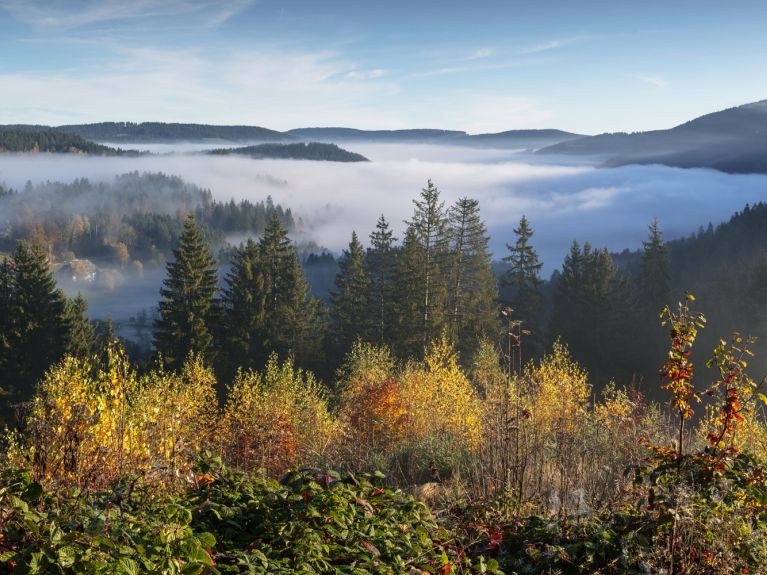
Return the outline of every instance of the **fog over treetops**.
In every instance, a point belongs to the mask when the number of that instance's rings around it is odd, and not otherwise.
[[[259,201],[270,195],[305,221],[315,242],[339,252],[348,242],[352,229],[365,238],[383,212],[399,235],[412,211],[411,200],[430,177],[440,188],[447,204],[464,195],[478,199],[492,239],[490,245],[496,257],[501,257],[521,214],[526,214],[536,229],[535,243],[545,264],[545,275],[559,267],[571,241],[577,239],[615,250],[639,247],[649,221],[657,216],[667,239],[684,236],[709,223],[721,222],[746,204],[764,199],[767,175],[731,175],[712,170],[672,168],[654,165],[602,168],[581,159],[566,161],[504,150],[467,148],[454,146],[357,143],[352,150],[369,158],[372,162],[349,164],[288,160],[253,160],[249,158],[175,154],[159,156],[103,158],[75,156],[0,155],[0,181],[13,188],[22,188],[28,179],[35,183],[51,180],[68,181],[83,177],[106,182],[127,171],[161,172],[182,177],[186,181],[211,190],[215,200],[244,199]],[[201,144],[162,145],[162,151],[200,151],[207,148]]]

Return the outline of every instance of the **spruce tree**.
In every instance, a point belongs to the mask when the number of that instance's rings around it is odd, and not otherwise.
[[[513,310],[513,317],[523,322],[523,326],[531,333],[527,340],[533,356],[543,352],[543,339],[540,318],[543,299],[541,288],[543,282],[539,276],[543,265],[539,260],[536,251],[530,242],[534,232],[524,214],[520,220],[518,227],[513,230],[517,238],[513,245],[506,244],[510,254],[503,258],[503,262],[508,262],[510,266],[503,279],[504,284],[510,286],[512,295],[509,305]]]
[[[366,324],[367,339],[378,344],[390,344],[392,336],[392,324],[394,320],[393,300],[394,278],[396,262],[396,249],[394,244],[396,241],[385,217],[381,215],[376,225],[375,231],[370,234],[370,248],[368,248],[365,262],[370,284],[368,303],[368,312]]]
[[[83,358],[88,356],[96,350],[96,339],[95,326],[90,322],[86,316],[88,304],[82,294],[78,293],[76,297],[67,300],[65,315],[68,331],[66,352],[77,357]]]
[[[318,300],[309,296],[309,290],[297,252],[281,223],[277,213],[273,210],[271,218],[259,243],[259,256],[261,267],[263,291],[260,295],[264,311],[264,321],[265,349],[277,352],[282,358],[292,354],[298,362],[309,366],[320,361],[326,327],[326,315],[323,304]]]
[[[448,211],[448,235],[450,242],[450,254],[448,271],[449,287],[450,291],[448,303],[449,315],[449,330],[456,341],[461,357],[468,361],[472,358],[479,343],[483,338],[494,338],[498,331],[498,297],[497,282],[492,270],[491,255],[488,250],[489,239],[484,222],[481,220],[478,200],[461,197]]]
[[[558,281],[554,304],[554,312],[550,328],[551,334],[556,337],[561,336],[570,347],[574,357],[588,368],[598,383],[605,383],[608,377],[620,375],[631,375],[624,373],[619,374],[615,371],[627,365],[628,341],[632,332],[631,325],[632,319],[626,280],[619,273],[607,249],[594,250],[587,242],[582,249],[574,241],[570,252],[566,258]]]
[[[259,245],[250,237],[246,243],[234,252],[231,269],[225,278],[221,301],[222,320],[219,339],[221,343],[219,357],[221,372],[225,374],[225,379],[231,379],[238,368],[249,369],[257,369],[261,367],[268,356],[269,351],[266,347],[265,318],[264,276],[262,272]]]
[[[658,312],[663,306],[667,304],[670,292],[670,275],[667,249],[663,241],[657,218],[654,218],[649,227],[649,237],[643,244],[641,267],[639,278],[639,299],[641,306],[644,310]]]
[[[445,216],[444,203],[440,201],[438,188],[429,180],[426,188],[422,189],[419,199],[413,201],[415,208],[413,217],[408,223],[401,259],[397,269],[398,341],[402,352],[409,355],[421,351],[427,343],[438,336],[446,326],[448,297],[446,270],[447,264],[447,237],[446,232],[447,220]]]
[[[18,243],[11,260],[4,263],[0,275],[0,288],[5,292],[0,300],[5,316],[0,322],[4,333],[0,338],[0,386],[14,392],[14,400],[22,400],[31,396],[35,384],[49,367],[61,358],[66,351],[68,342],[67,299],[63,292],[57,288],[48,260],[46,251],[38,244],[31,244],[23,241]]]
[[[368,313],[368,302],[370,286],[370,281],[365,264],[365,251],[354,231],[348,247],[338,261],[339,270],[335,279],[335,288],[330,294],[331,305],[330,310],[332,343],[335,350],[343,354],[349,350],[356,337],[364,337],[364,330]]]
[[[157,351],[162,354],[166,366],[172,369],[178,369],[191,353],[199,354],[208,362],[214,357],[213,332],[216,319],[216,305],[214,300],[217,290],[217,268],[209,247],[193,216],[189,215],[185,220],[178,246],[174,251],[174,260],[167,264],[167,276],[160,291],[159,318],[156,322],[154,340]]]

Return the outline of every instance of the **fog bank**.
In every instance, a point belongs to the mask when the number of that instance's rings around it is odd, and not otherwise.
[[[383,212],[401,238],[405,220],[412,214],[412,200],[430,177],[441,190],[447,205],[462,195],[478,198],[492,238],[491,247],[497,258],[505,255],[505,243],[513,241],[513,229],[522,214],[527,214],[536,232],[534,243],[544,261],[546,274],[558,268],[573,238],[615,250],[638,247],[646,235],[646,226],[653,217],[658,217],[667,239],[688,235],[709,222],[718,223],[746,204],[767,199],[767,175],[730,175],[708,170],[688,170],[656,166],[632,166],[604,169],[582,164],[553,164],[506,150],[482,150],[445,146],[359,144],[350,149],[373,159],[370,163],[344,163],[283,160],[254,160],[249,158],[178,154],[132,158],[110,158],[57,155],[0,156],[0,181],[19,189],[26,181],[69,180],[82,177],[105,181],[128,171],[162,171],[211,190],[215,199],[262,199],[269,195],[311,226],[312,239],[337,252],[345,246],[353,229],[365,239]],[[164,147],[168,152],[221,146],[203,143]]]

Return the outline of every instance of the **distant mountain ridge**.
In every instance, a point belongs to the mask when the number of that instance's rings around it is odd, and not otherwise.
[[[711,168],[732,173],[767,173],[767,100],[756,102],[704,115],[670,129],[631,133],[609,133],[565,141],[538,150],[539,154],[555,154],[599,157],[608,165],[614,166],[632,164],[659,164],[684,168]]]
[[[331,142],[405,143],[412,143],[471,146],[476,147],[495,147],[519,149],[535,149],[574,139],[583,138],[583,135],[552,129],[539,129],[511,130],[497,133],[469,134],[464,131],[429,129],[366,130],[338,127],[314,127],[289,130],[287,134],[316,141]]]
[[[58,126],[54,129],[79,135],[84,138],[96,141],[130,142],[195,141],[208,139],[217,140],[240,141],[262,141],[266,142],[292,140],[292,137],[280,132],[257,126],[234,125],[222,126],[203,124],[151,122],[138,123],[126,122],[101,122],[101,123]]]
[[[151,122],[138,123],[128,122],[102,122],[90,124],[75,124],[52,127],[37,125],[15,125],[6,127],[28,132],[57,131],[76,135],[91,141],[103,143],[155,143],[192,142],[204,140],[237,143],[268,143],[312,141],[326,143],[347,143],[351,142],[459,145],[475,147],[494,147],[510,149],[535,149],[583,137],[583,135],[552,129],[537,129],[511,130],[497,133],[469,134],[463,131],[435,129],[368,130],[340,127],[316,127],[300,128],[281,132],[257,126]]]

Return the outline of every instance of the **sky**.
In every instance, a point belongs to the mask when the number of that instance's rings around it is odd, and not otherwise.
[[[0,124],[17,123],[65,124],[104,121],[163,121],[258,125],[280,130],[309,126],[345,126],[370,129],[429,128],[457,129],[475,133],[527,128],[557,128],[585,134],[667,128],[708,112],[767,98],[767,42],[764,35],[767,5],[763,0],[584,1],[560,0],[407,0],[336,0],[0,0]]]

